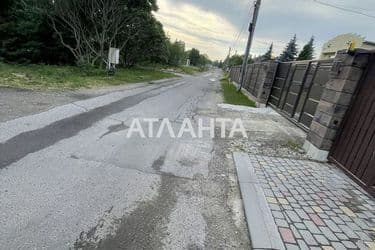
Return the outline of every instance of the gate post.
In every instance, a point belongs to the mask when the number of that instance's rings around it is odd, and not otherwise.
[[[356,50],[353,52],[339,51],[335,58],[334,63],[331,69],[330,80],[326,83],[313,120],[308,133],[304,148],[310,158],[320,161],[327,161],[330,151],[338,131],[346,113],[349,108],[356,90],[368,63],[369,55],[365,50]]]

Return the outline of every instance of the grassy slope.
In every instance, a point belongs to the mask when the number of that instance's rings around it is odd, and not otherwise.
[[[224,102],[230,104],[236,105],[240,105],[252,107],[256,107],[256,106],[255,102],[249,99],[242,93],[237,91],[236,87],[232,84],[230,83],[228,79],[225,78],[221,80],[222,91],[223,91]]]
[[[175,74],[163,72],[159,70],[138,68],[126,69],[117,69],[115,76],[108,76],[104,70],[98,70],[82,71],[80,68],[72,66],[35,65],[13,65],[0,63],[0,86],[5,86],[35,89],[73,89],[83,87],[88,87],[110,85],[116,85],[154,80],[173,77]]]

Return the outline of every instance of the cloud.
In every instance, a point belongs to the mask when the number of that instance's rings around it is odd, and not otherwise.
[[[233,38],[233,32],[236,31],[236,27],[226,19],[214,12],[202,9],[194,5],[181,3],[177,5],[174,1],[168,0],[159,0],[159,10],[155,15],[164,25],[166,32],[170,35],[172,39],[176,39],[183,40],[189,49],[193,47],[200,49],[202,53],[206,53],[213,59],[219,59],[225,57],[226,52],[225,48]]]
[[[278,56],[292,36],[296,33],[300,49],[314,34],[315,40],[316,54],[318,54],[323,43],[335,36],[344,33],[357,33],[367,37],[367,40],[375,40],[374,19],[332,8],[318,4],[312,0],[263,0],[261,8],[251,53],[259,55],[265,53],[271,43],[274,43],[274,54]],[[194,47],[209,55],[211,59],[223,59],[227,55],[229,46],[233,47],[233,51],[243,54],[248,34],[247,29],[250,17],[250,11],[251,1],[244,0],[160,0],[158,2],[160,9],[156,14],[157,18],[163,23],[168,34],[174,39],[183,40],[189,48]],[[320,0],[334,4],[375,15],[374,0],[344,0]],[[240,33],[242,35],[236,39]]]

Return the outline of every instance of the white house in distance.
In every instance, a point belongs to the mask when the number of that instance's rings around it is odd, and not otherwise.
[[[330,40],[323,45],[322,50],[320,57],[320,59],[327,59],[334,58],[336,55],[337,51],[342,50],[349,49],[350,47],[354,48],[358,48],[370,50],[375,50],[375,42],[367,41],[366,42],[365,38],[361,36],[356,34],[348,33],[349,34],[344,34],[337,36],[334,38]]]

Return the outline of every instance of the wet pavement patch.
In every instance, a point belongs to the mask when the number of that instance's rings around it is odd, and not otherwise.
[[[126,130],[130,127],[126,126],[123,122],[120,124],[116,124],[108,127],[107,130],[109,130],[98,138],[101,139],[106,136],[110,134]]]
[[[153,89],[137,95],[126,97],[118,101],[94,109],[84,113],[55,122],[43,128],[22,133],[10,139],[4,143],[0,143],[0,169],[4,168],[13,163],[21,159],[27,155],[38,151],[54,144],[61,140],[77,135],[79,132],[90,127],[90,126],[106,117],[119,112],[136,105],[146,99],[158,95],[158,92]]]

